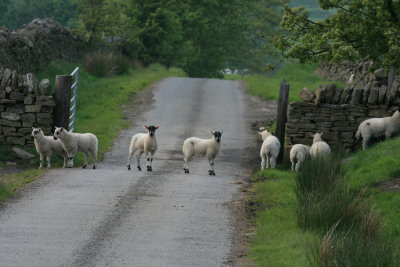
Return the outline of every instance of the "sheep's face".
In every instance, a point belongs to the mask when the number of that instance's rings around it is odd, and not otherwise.
[[[54,133],[54,137],[53,135],[54,140],[57,140],[59,137],[61,133],[64,129],[62,127],[58,128],[60,127],[56,127]]]
[[[155,135],[155,131],[161,126],[147,126],[146,124],[145,128],[149,131],[148,132],[151,137]]]
[[[32,127],[32,134],[31,132],[32,137],[36,138],[35,137],[36,135],[39,134],[40,130],[41,132],[41,128],[36,128]]]
[[[218,143],[221,141],[222,133],[222,131],[211,131],[211,132],[215,138]]]

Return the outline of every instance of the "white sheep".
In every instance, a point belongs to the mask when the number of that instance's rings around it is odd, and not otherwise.
[[[358,139],[362,136],[363,140],[362,141],[362,146],[363,150],[367,150],[368,146],[368,143],[372,137],[377,138],[383,137],[388,138],[392,136],[397,133],[400,129],[400,109],[395,111],[391,117],[378,118],[374,118],[368,119],[364,121],[359,125],[358,130],[355,137]]]
[[[47,168],[51,168],[51,164],[50,163],[52,154],[53,155],[54,154],[63,156],[64,160],[64,168],[66,167],[67,159],[67,154],[65,150],[63,148],[62,143],[58,140],[54,140],[52,136],[45,136],[41,128],[36,128],[32,127],[32,132],[31,134],[34,139],[34,143],[36,148],[37,153],[40,155],[40,164],[39,169],[43,169],[43,165],[44,155],[46,155],[46,159],[48,164]]]
[[[302,163],[310,156],[310,149],[308,146],[301,144],[297,144],[293,146],[290,151],[290,155],[291,167],[292,171],[294,171],[298,172]]]
[[[264,170],[265,168],[269,168],[270,165],[272,169],[276,167],[276,161],[280,151],[280,143],[278,139],[274,136],[267,130],[262,131],[264,132],[259,132],[259,135],[261,135],[263,142],[260,151],[260,156],[262,160],[261,163],[261,170]]]
[[[311,158],[315,159],[316,158],[320,156],[326,158],[327,158],[331,155],[331,151],[330,147],[327,143],[323,141],[321,137],[324,134],[322,133],[316,133],[313,135],[313,143],[310,149],[310,152]]]
[[[133,136],[131,140],[128,157],[127,166],[128,170],[131,170],[130,162],[133,155],[136,150],[138,150],[137,159],[137,167],[139,171],[141,171],[140,162],[140,157],[144,152],[147,159],[147,171],[152,171],[152,166],[153,156],[157,149],[157,142],[155,132],[160,126],[149,126],[145,125],[147,126],[143,126],[148,130],[148,133],[139,133]]]
[[[90,133],[72,133],[62,127],[56,127],[54,133],[54,140],[60,139],[63,146],[68,155],[68,162],[67,167],[73,168],[73,160],[75,155],[77,151],[84,153],[85,157],[85,163],[81,168],[86,168],[88,164],[89,160],[89,152],[92,154],[94,161],[93,169],[96,169],[96,165],[98,148],[98,139],[94,134]]]
[[[207,157],[209,161],[210,166],[209,175],[215,175],[214,167],[215,163],[214,160],[218,154],[220,149],[220,144],[223,131],[211,131],[212,135],[213,135],[211,139],[203,139],[195,137],[191,137],[186,139],[183,144],[182,151],[184,155],[184,169],[185,173],[189,173],[188,162],[191,159],[195,156],[198,157]]]

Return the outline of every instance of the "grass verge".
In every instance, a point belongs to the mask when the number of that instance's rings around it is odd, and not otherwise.
[[[287,170],[267,170],[256,173],[253,179],[253,185],[254,195],[251,200],[256,208],[255,217],[256,232],[251,244],[251,248],[249,256],[257,266],[307,266],[309,261],[308,256],[311,242],[316,238],[313,234],[307,231],[303,231],[298,228],[295,211],[297,203],[295,194],[293,189],[295,185],[293,177],[293,173]]]

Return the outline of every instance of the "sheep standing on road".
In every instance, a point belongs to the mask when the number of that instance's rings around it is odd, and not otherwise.
[[[39,169],[43,169],[43,165],[44,155],[46,155],[46,159],[48,164],[47,168],[51,168],[51,163],[50,165],[51,157],[53,154],[57,154],[63,156],[64,160],[64,168],[66,167],[67,159],[68,156],[61,143],[60,140],[54,140],[52,136],[45,136],[41,128],[36,128],[32,127],[32,132],[31,134],[34,139],[34,143],[37,151],[40,156],[40,164]]]
[[[131,170],[130,162],[133,155],[136,150],[138,150],[137,159],[137,167],[139,171],[141,171],[140,162],[140,158],[143,153],[145,153],[147,160],[147,171],[152,171],[152,166],[153,156],[157,149],[157,142],[155,132],[160,126],[149,126],[144,126],[148,131],[148,133],[139,133],[133,136],[131,140],[128,157],[127,166],[128,170]]]
[[[209,161],[210,166],[209,175],[215,175],[214,167],[215,163],[214,160],[219,153],[221,137],[223,132],[221,131],[211,131],[213,137],[210,139],[203,139],[195,137],[191,137],[186,139],[183,144],[182,150],[184,155],[184,169],[185,173],[189,173],[188,160],[192,159],[194,156],[199,157],[207,157]]]
[[[313,136],[313,143],[310,149],[310,154],[313,159],[314,159],[320,156],[327,158],[331,155],[331,151],[330,147],[327,143],[323,141],[321,137],[324,134],[322,133],[315,133]]]
[[[370,139],[374,137],[374,138],[385,137],[386,139],[399,132],[400,128],[400,109],[396,111],[391,117],[378,118],[374,118],[368,119],[364,121],[359,125],[358,130],[356,134],[356,138],[358,139],[362,136],[363,140],[362,141],[362,146],[363,150],[367,150]]]
[[[306,160],[306,158],[310,156],[310,148],[305,145],[301,144],[297,144],[293,146],[290,151],[290,158],[292,171],[294,171],[298,172],[302,163]]]
[[[262,137],[263,141],[260,152],[260,156],[262,160],[261,163],[261,170],[264,170],[265,168],[269,168],[270,165],[272,169],[276,167],[276,161],[280,151],[280,143],[278,139],[274,136],[267,130],[262,131],[264,132],[259,132],[259,134]]]
[[[96,169],[96,165],[98,148],[98,139],[94,134],[90,133],[71,133],[67,130],[61,127],[56,127],[54,133],[54,140],[60,139],[63,146],[68,155],[68,167],[73,168],[73,160],[75,155],[77,151],[83,152],[85,156],[85,163],[82,168],[86,168],[88,164],[89,158],[89,152],[92,154],[94,161],[93,169]]]

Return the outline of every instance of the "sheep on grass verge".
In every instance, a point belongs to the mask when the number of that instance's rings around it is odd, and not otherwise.
[[[355,137],[358,139],[362,136],[362,146],[363,150],[368,150],[368,142],[373,138],[378,138],[382,137],[389,138],[399,132],[400,128],[400,108],[396,111],[395,111],[391,117],[378,118],[374,118],[368,119],[364,121],[359,125],[358,130]]]
[[[54,153],[55,154],[63,156],[64,160],[64,163],[63,168],[65,168],[67,163],[67,157],[68,157],[67,153],[64,149],[60,140],[56,140],[51,136],[45,136],[41,128],[36,128],[32,127],[32,132],[31,134],[34,139],[34,142],[37,153],[40,155],[40,164],[39,169],[43,169],[43,162],[45,154],[48,165],[47,168],[51,168],[51,163],[50,165],[51,157]]]
[[[128,158],[127,162],[127,166],[128,170],[131,170],[130,162],[133,155],[136,150],[138,150],[137,159],[137,167],[139,171],[141,171],[140,162],[140,157],[144,152],[147,159],[147,171],[152,171],[152,165],[153,157],[157,149],[157,142],[155,132],[160,126],[149,126],[145,125],[144,127],[149,131],[146,133],[138,133],[132,137],[130,145]]]
[[[185,173],[189,173],[188,162],[191,159],[195,156],[198,157],[207,157],[209,161],[210,166],[209,175],[215,175],[214,167],[215,163],[214,160],[219,152],[221,139],[223,131],[211,131],[212,137],[211,139],[203,139],[195,137],[191,137],[186,139],[183,144],[182,151],[184,155],[184,169]]]
[[[322,137],[323,133],[316,133],[313,135],[313,143],[310,149],[310,154],[312,159],[314,159],[318,157],[322,157],[327,158],[331,155],[331,151],[330,147],[327,143],[323,141],[321,135]]]
[[[301,165],[310,155],[310,149],[308,146],[301,144],[296,144],[291,148],[290,153],[291,168],[293,172],[294,171],[299,172]]]
[[[89,152],[92,154],[94,161],[93,169],[96,169],[96,165],[98,148],[98,139],[94,134],[90,133],[72,133],[62,127],[56,127],[54,133],[54,140],[60,139],[63,146],[68,155],[68,163],[67,167],[72,168],[73,166],[73,160],[75,155],[77,151],[84,153],[85,157],[85,163],[81,168],[86,168],[88,164],[89,160]]]
[[[268,130],[266,130],[257,133],[262,137],[263,142],[260,151],[260,156],[262,160],[261,163],[261,170],[265,170],[263,169],[268,168],[271,166],[271,168],[276,168],[276,161],[280,151],[280,143],[277,137],[273,136]]]

